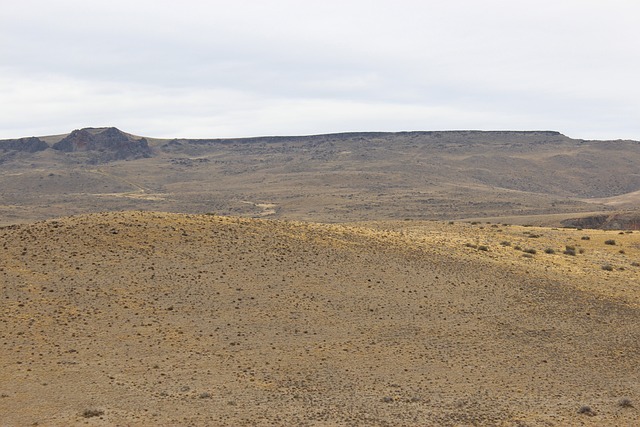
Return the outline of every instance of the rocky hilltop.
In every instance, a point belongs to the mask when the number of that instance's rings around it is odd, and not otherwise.
[[[5,151],[17,151],[21,152],[34,153],[40,151],[46,150],[50,146],[39,138],[35,137],[25,137],[25,138],[2,140],[0,140],[0,150]]]
[[[93,129],[85,129],[75,130],[67,136],[52,146],[53,149],[68,153],[75,152],[95,152],[102,153],[99,159],[103,161],[142,158],[150,157],[152,153],[146,138],[136,139],[114,127],[110,127],[96,132],[92,132]]]
[[[146,138],[137,138],[125,133],[114,127],[106,128],[89,128],[77,129],[51,145],[47,144],[44,140],[52,137],[32,137],[4,140],[0,140],[0,150],[10,154],[14,152],[35,153],[49,149],[62,153],[78,153],[81,157],[76,159],[88,164],[103,163],[118,160],[138,159],[151,157],[152,151]]]

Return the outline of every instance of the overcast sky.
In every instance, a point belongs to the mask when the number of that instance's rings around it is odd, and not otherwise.
[[[251,0],[209,1],[187,0],[23,0],[3,2],[0,14],[0,138],[65,133],[81,127],[115,126],[130,133],[154,137],[219,137],[314,134],[331,132],[474,129],[485,130],[557,130],[577,139],[640,139],[640,0],[393,0],[360,1]]]

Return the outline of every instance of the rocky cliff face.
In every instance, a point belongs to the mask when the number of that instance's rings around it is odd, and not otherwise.
[[[133,159],[137,158],[150,157],[152,153],[145,138],[136,139],[122,132],[116,128],[111,127],[100,131],[89,129],[85,129],[75,130],[63,139],[52,146],[53,149],[68,153],[79,152],[93,152],[95,161],[102,162],[114,160]]]
[[[591,229],[616,230],[640,230],[640,213],[629,212],[631,213],[623,213],[608,215],[597,215],[579,218],[568,219],[561,222],[564,226]]]
[[[49,148],[48,144],[36,137],[28,137],[24,138],[4,140],[0,141],[0,150],[5,151],[18,151],[30,153],[34,153]]]

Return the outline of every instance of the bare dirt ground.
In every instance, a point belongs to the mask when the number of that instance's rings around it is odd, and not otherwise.
[[[640,234],[464,223],[402,221],[333,225],[163,213],[126,212],[94,214],[0,228],[0,280],[2,284],[0,336],[0,426],[127,425],[492,426],[634,426],[640,424],[640,281]]]

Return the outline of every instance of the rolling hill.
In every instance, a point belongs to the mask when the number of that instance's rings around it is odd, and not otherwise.
[[[510,216],[520,223],[559,224],[559,219],[547,215],[562,215],[562,219],[583,215],[636,211],[640,203],[640,144],[636,141],[594,141],[576,140],[552,131],[513,132],[507,131],[484,132],[476,131],[375,133],[351,133],[327,135],[233,139],[159,139],[135,136],[113,128],[87,128],[64,135],[0,141],[0,224],[109,210],[135,210],[204,213],[326,222],[340,222],[388,219],[454,219]]]
[[[634,232],[562,230],[494,224],[402,221],[337,225],[202,215],[137,212],[91,214],[0,228],[0,279],[3,283],[0,352],[0,425],[290,425],[593,426],[638,424],[640,328],[639,233]],[[571,245],[575,255],[561,253]]]

